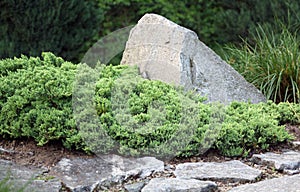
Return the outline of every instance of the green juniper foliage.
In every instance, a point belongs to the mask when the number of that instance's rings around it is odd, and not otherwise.
[[[214,148],[227,156],[246,156],[251,150],[260,149],[266,149],[271,145],[293,139],[284,129],[283,123],[300,124],[300,106],[292,103],[284,103],[276,104],[272,102],[256,104],[234,102],[227,106],[215,103],[211,104],[203,104],[204,98],[159,81],[151,81],[143,79],[137,74],[137,69],[123,65],[115,66],[97,65],[98,72],[83,64],[75,65],[49,53],[43,53],[42,58],[26,57],[0,60],[0,135],[5,138],[18,138],[27,137],[35,139],[40,146],[52,141],[61,141],[66,148],[75,148],[84,150],[88,152],[105,153],[116,151],[125,155],[147,155],[151,154],[161,157],[173,155],[182,156],[191,156],[199,154],[205,149]],[[74,113],[72,102],[80,106],[86,102],[79,99],[81,95],[91,96],[92,102],[90,106],[84,105]],[[80,89],[92,85],[92,89]],[[76,81],[78,86],[74,86]],[[95,119],[91,118],[91,113]]]
[[[72,84],[76,70],[76,65],[69,62],[64,62],[64,60],[49,53],[43,53],[43,59],[23,56],[20,58],[0,60],[0,110],[0,134],[5,137],[19,138],[20,137],[30,137],[35,139],[40,146],[52,140],[64,140],[72,136],[77,133],[72,115],[72,105],[71,101],[72,89]]]
[[[119,143],[120,147],[119,152],[126,154],[130,153],[147,155],[152,154],[165,156],[174,155],[174,151],[186,146],[190,138],[191,134],[195,129],[197,124],[198,104],[203,98],[190,95],[186,95],[181,91],[172,86],[160,81],[151,81],[145,80],[138,76],[137,68],[130,68],[122,66],[117,68],[110,66],[101,72],[102,76],[96,85],[96,108],[102,122],[102,126],[106,128],[110,136]],[[118,75],[112,76],[117,73],[120,68],[124,68],[118,79]],[[184,135],[189,137],[183,140]],[[176,142],[176,146],[171,145]]]

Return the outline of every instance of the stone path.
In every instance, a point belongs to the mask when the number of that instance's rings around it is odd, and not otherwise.
[[[183,192],[187,191],[191,192],[208,191],[253,192],[258,191],[262,192],[279,191],[300,192],[300,151],[287,151],[281,154],[270,153],[260,154],[256,154],[246,162],[234,160],[223,162],[207,162],[185,163],[174,165],[165,165],[163,162],[152,157],[145,157],[136,159],[130,158],[125,158],[115,155],[110,155],[87,159],[63,159],[54,167],[50,170],[43,168],[33,168],[20,166],[4,160],[0,160],[0,180],[7,178],[16,186],[21,186],[26,185],[26,191],[49,191],[53,192],[57,191],[71,191],[76,192],[103,191],[155,192],[174,191]],[[274,174],[273,178],[264,178],[263,174],[264,170],[259,167],[266,167],[278,174]]]

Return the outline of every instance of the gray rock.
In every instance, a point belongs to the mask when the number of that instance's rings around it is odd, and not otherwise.
[[[299,170],[300,168],[300,152],[294,151],[288,151],[281,154],[272,153],[270,152],[263,154],[254,154],[251,159],[254,163],[267,165],[271,167],[275,167],[275,169],[280,171],[289,170]]]
[[[140,173],[139,176],[141,178],[145,178],[156,172],[160,172],[164,170],[164,162],[157,159],[153,157],[142,157],[144,158],[133,159],[129,161],[127,161],[129,162],[123,165],[125,165],[124,169],[126,172],[127,176],[128,176],[132,173],[138,172]]]
[[[229,65],[225,62],[215,53],[203,43],[199,39],[195,32],[180,26],[159,15],[153,14],[147,14],[140,19],[138,23],[131,31],[126,46],[121,63],[131,65],[138,65],[141,74],[147,74],[147,78],[159,80],[177,85],[183,85],[187,90],[194,89],[203,96],[207,96],[209,102],[218,101],[224,103],[228,103],[232,101],[250,101],[254,103],[265,102],[266,100],[262,93],[249,83],[237,72]]]
[[[247,184],[233,188],[228,191],[233,192],[281,192],[300,192],[300,175],[295,175],[293,176],[286,176],[278,178],[266,180],[259,182],[251,184]]]
[[[186,163],[177,165],[176,169],[174,173],[177,178],[193,179],[208,180],[216,181],[235,182],[244,182],[253,181],[261,176],[261,171],[248,166],[237,160],[232,160],[234,161],[229,161],[221,163],[211,162]]]
[[[89,159],[75,158],[77,159],[68,159],[64,158],[52,169],[51,173],[62,180],[66,187],[74,191],[79,191],[84,188],[92,191],[99,188],[109,188],[114,185],[122,183],[126,180],[131,177],[140,178],[144,178],[150,175],[154,172],[163,171],[164,169],[164,163],[152,157],[134,158],[125,158],[120,156],[114,155],[107,155]]]
[[[140,192],[145,185],[145,182],[136,182],[138,183],[128,184],[124,185],[124,188],[129,192]]]
[[[1,160],[0,158],[0,181],[8,178],[9,179],[6,184],[10,185],[12,191],[16,191],[21,188],[25,186],[24,192],[33,192],[31,191],[38,192],[59,191],[62,187],[61,183],[56,179],[48,179],[49,177],[50,176],[44,173],[48,170],[41,168],[36,168],[25,166],[17,165],[9,161]]]
[[[167,192],[171,191],[182,192],[209,192],[214,191],[217,189],[217,185],[213,182],[209,181],[201,181],[193,179],[189,179],[169,178],[153,178],[142,190],[142,192]]]

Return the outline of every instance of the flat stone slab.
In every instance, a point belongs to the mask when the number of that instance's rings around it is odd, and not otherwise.
[[[259,182],[251,184],[247,184],[233,188],[228,192],[232,192],[280,192],[300,192],[300,175],[295,175],[293,176],[286,176],[278,178],[266,180]]]
[[[132,176],[142,178],[144,178],[150,175],[154,172],[163,171],[164,169],[164,163],[161,161],[153,157],[133,158],[125,158],[120,156],[114,155],[108,155],[104,156],[101,156],[89,159],[75,158],[77,159],[68,159],[64,158],[60,161],[57,164],[51,171],[51,173],[60,179],[65,184],[67,188],[74,191],[78,190],[82,190],[86,188],[90,190],[101,188],[102,187],[98,185],[103,185],[110,186],[109,182],[121,183],[127,178]]]
[[[206,180],[218,181],[239,182],[244,182],[253,181],[261,176],[261,171],[248,166],[237,160],[232,160],[234,161],[229,161],[221,163],[211,162],[186,163],[177,165],[176,169],[174,173],[177,178],[195,179]]]
[[[0,158],[0,181],[9,178],[9,179],[6,184],[9,184],[10,188],[12,191],[16,191],[24,186],[26,186],[24,190],[24,192],[31,192],[33,191],[38,192],[59,191],[62,187],[61,183],[56,179],[50,179],[50,177],[44,176],[43,175],[46,170],[47,169],[29,167],[25,166],[17,165],[10,161],[2,160]]]
[[[290,151],[280,154],[273,153],[269,152],[264,154],[255,154],[252,156],[252,160],[254,163],[267,165],[271,167],[275,167],[275,169],[280,171],[287,170],[295,170],[300,169],[300,152],[294,151]]]
[[[215,191],[217,188],[217,184],[213,182],[209,181],[201,181],[194,179],[189,179],[169,178],[153,178],[142,190],[142,192],[167,192],[171,191],[182,192],[208,192]]]

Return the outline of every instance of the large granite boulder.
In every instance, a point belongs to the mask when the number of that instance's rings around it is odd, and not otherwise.
[[[177,85],[182,85],[188,90],[193,89],[202,95],[207,97],[210,102],[218,101],[226,104],[232,101],[242,101],[256,103],[267,101],[262,93],[249,83],[237,72],[229,65],[225,62],[215,53],[203,43],[199,40],[197,34],[190,30],[180,26],[159,15],[153,14],[147,14],[140,19],[138,23],[131,31],[126,46],[121,63],[131,65],[138,65],[142,75],[150,79],[155,79]]]

